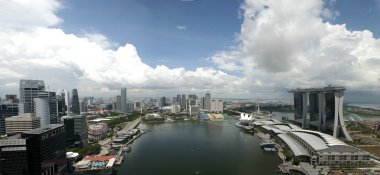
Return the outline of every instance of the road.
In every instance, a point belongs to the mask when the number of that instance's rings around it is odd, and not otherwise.
[[[112,140],[116,139],[116,135],[111,138],[108,138],[104,140],[99,141],[98,144],[100,144],[102,149],[99,155],[106,155],[108,154],[111,147]],[[125,131],[136,128],[141,122],[142,118],[140,117],[131,122],[128,122],[124,128],[120,131]]]

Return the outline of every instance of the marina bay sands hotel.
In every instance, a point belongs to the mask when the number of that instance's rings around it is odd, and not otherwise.
[[[320,131],[331,135],[337,138],[343,136],[349,141],[353,141],[349,134],[344,123],[343,112],[344,87],[327,86],[329,87],[317,88],[298,89],[290,90],[289,92],[294,94],[294,118],[295,122],[301,125],[305,129],[312,129]]]

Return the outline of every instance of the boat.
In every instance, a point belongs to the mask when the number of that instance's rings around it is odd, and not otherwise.
[[[276,143],[271,140],[263,140],[260,144],[260,145],[264,150],[265,151],[276,151]]]
[[[121,149],[125,152],[130,152],[131,151],[131,147],[127,145],[128,146],[125,146]]]
[[[255,131],[255,129],[251,126],[249,126],[249,123],[243,123],[243,124],[240,122],[238,122],[234,125],[237,127],[242,129],[247,133],[253,134]]]

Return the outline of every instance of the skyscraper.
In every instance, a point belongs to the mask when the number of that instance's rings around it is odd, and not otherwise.
[[[184,94],[182,94],[181,101],[181,107],[182,109],[186,109],[187,106],[185,105],[187,104],[186,99],[186,95]]]
[[[161,97],[160,100],[160,108],[164,107],[166,104],[166,97]]]
[[[127,92],[126,88],[122,88],[121,91],[121,112],[125,113],[126,111],[127,113]]]
[[[181,103],[181,94],[177,94],[176,101],[180,106]]]
[[[40,125],[42,126],[46,126],[50,124],[49,106],[49,103],[48,98],[34,98],[35,108],[36,117],[39,117],[41,121]]]
[[[37,98],[38,98],[38,93],[46,91],[45,90],[44,80],[20,80],[19,88],[20,94],[19,109],[19,113],[34,113],[34,99]]]
[[[71,106],[71,111],[73,115],[76,115],[80,114],[80,109],[79,98],[78,94],[77,89],[72,89],[72,93]]]
[[[85,102],[83,101],[81,101],[80,104],[80,112],[87,112],[87,106]]]
[[[200,107],[201,109],[205,109],[205,97],[201,97],[200,103]]]
[[[17,101],[17,96],[13,96],[12,98],[7,98],[11,96],[7,95],[6,96],[6,101],[2,102],[0,102],[0,135],[4,134],[6,133],[5,124],[5,119],[13,116],[17,116],[18,114],[18,103],[16,103]]]
[[[67,163],[66,156],[66,136],[64,126],[55,124],[56,125],[48,125],[44,127],[39,128],[28,131],[21,134],[21,138],[26,140],[26,146],[28,167],[29,175],[54,174],[61,175],[66,174]]]
[[[56,124],[60,123],[58,115],[58,106],[55,92],[41,92],[39,93],[38,94],[38,98],[35,98],[34,100],[36,104],[35,105],[36,116],[41,118],[41,126],[45,126],[51,124]]]
[[[322,88],[296,89],[288,92],[294,93],[295,122],[301,124],[303,128],[314,128],[319,130],[325,133],[330,134],[337,138],[341,133],[347,140],[352,141],[352,139],[349,134],[346,128],[343,117],[343,91],[346,89],[343,87],[339,87],[329,86]]]
[[[205,95],[204,104],[204,110],[212,111],[211,110],[211,96],[209,91],[207,91]]]
[[[1,159],[0,164],[0,174],[4,175],[8,174],[17,175],[62,175],[67,174],[67,168],[65,136],[65,130],[63,125],[47,125],[49,126],[34,129],[21,133],[21,139],[8,139],[0,140],[0,155]]]
[[[69,115],[71,110],[71,104],[70,95],[69,91],[65,90],[64,89],[65,95],[65,103],[67,108],[66,112],[68,116]]]
[[[86,116],[82,115],[76,115],[74,116],[66,116],[62,118],[62,122],[64,123],[66,130],[66,137],[67,145],[73,145],[75,144],[77,146],[86,146],[88,143],[88,136],[87,129]]]
[[[57,91],[57,96],[56,94],[57,102],[58,119],[58,123],[60,123],[62,117],[67,115],[67,109],[66,102],[65,91],[61,90]]]
[[[116,97],[116,111],[121,112],[121,97],[122,96],[118,95]]]
[[[28,153],[27,155],[26,140],[24,139],[2,139],[4,140],[0,140],[0,155],[1,159],[0,166],[0,173],[3,175],[9,174],[16,175],[25,175],[29,173],[28,166],[28,158],[27,160]]]

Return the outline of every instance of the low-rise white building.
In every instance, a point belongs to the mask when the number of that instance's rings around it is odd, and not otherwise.
[[[283,141],[292,152],[295,157],[304,162],[308,162],[313,165],[324,166],[353,166],[358,167],[367,165],[372,164],[369,153],[360,149],[347,144],[340,140],[330,135],[321,132],[309,130],[305,130],[298,127],[294,125],[280,122],[273,122],[269,120],[262,120],[260,127],[263,129],[276,136]]]
[[[174,104],[175,105],[171,105],[171,112],[173,113],[177,113],[181,112],[180,109],[181,111],[180,105]]]

